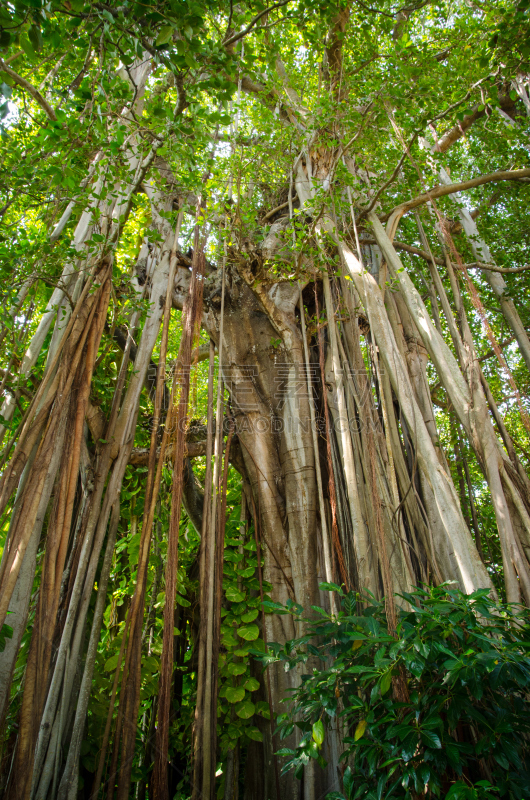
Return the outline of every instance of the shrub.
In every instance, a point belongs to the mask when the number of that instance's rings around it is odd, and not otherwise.
[[[278,754],[287,758],[283,771],[294,769],[298,778],[311,758],[323,763],[322,747],[330,720],[338,718],[344,732],[342,756],[343,792],[328,794],[328,800],[385,800],[389,798],[416,800],[419,796],[461,800],[528,797],[530,784],[529,758],[530,704],[528,690],[530,679],[530,619],[528,609],[493,603],[484,589],[467,596],[447,585],[421,588],[396,598],[402,606],[395,636],[389,633],[383,601],[365,598],[369,605],[362,610],[359,595],[345,593],[333,584],[321,584],[321,588],[332,588],[340,597],[341,610],[335,618],[320,608],[312,607],[319,617],[305,620],[306,635],[283,646],[272,644],[262,662],[266,664],[281,660],[289,670],[302,661],[311,669],[289,700],[289,711],[279,716],[277,732],[283,740],[297,727],[302,731],[297,748],[281,748]],[[303,619],[301,607],[291,603],[286,608],[269,603],[269,609]]]

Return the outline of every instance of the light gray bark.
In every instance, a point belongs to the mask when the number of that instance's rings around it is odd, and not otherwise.
[[[503,276],[499,273],[488,270],[482,270],[482,274],[492,289],[499,301],[502,312],[509,326],[513,332],[519,345],[519,349],[528,369],[530,370],[530,340],[518,313],[512,298],[506,296],[507,286]],[[468,238],[474,256],[477,261],[488,264],[495,264],[490,250],[480,233],[476,223],[466,208],[454,196],[462,226]],[[444,168],[440,168],[439,173],[441,182],[447,185],[453,183]]]
[[[439,514],[444,523],[445,534],[449,538],[456,560],[460,584],[465,592],[471,592],[480,587],[492,587],[491,581],[482,563],[462,515],[458,498],[450,477],[442,467],[415,397],[406,368],[402,361],[383,302],[380,290],[372,276],[364,271],[356,256],[342,243],[344,261],[361,296],[369,309],[372,328],[383,361],[415,444],[420,468],[424,473],[432,489]],[[452,377],[457,386],[463,382],[460,371]],[[383,246],[383,241],[378,242],[387,261],[389,257]],[[416,324],[421,333],[422,322],[417,318]]]
[[[78,788],[79,760],[82,741],[96,658],[106,600],[106,592],[111,568],[119,516],[119,504],[113,510],[105,554],[98,586],[98,592],[91,632],[77,704],[74,723],[65,766],[57,794],[58,800],[76,800]]]
[[[370,217],[375,235],[391,269],[394,278],[398,280],[407,306],[425,345],[447,390],[456,413],[465,429],[486,473],[492,496],[502,550],[508,596],[511,602],[519,602],[519,589],[513,568],[517,570],[522,588],[528,592],[530,577],[528,568],[521,556],[502,489],[500,474],[501,465],[506,457],[495,434],[489,415],[478,372],[474,367],[472,343],[464,330],[469,356],[463,363],[469,363],[468,385],[452,353],[432,322],[420,297],[377,217],[371,213]],[[474,544],[473,549],[478,558]]]
[[[32,588],[35,574],[37,552],[45,516],[52,490],[60,458],[60,450],[56,451],[48,473],[39,506],[33,531],[25,553],[9,606],[9,614],[6,622],[13,630],[13,637],[7,640],[4,651],[0,655],[0,719],[3,719],[8,700],[12,677],[22,637],[26,629],[27,620]],[[28,461],[25,470],[25,475],[29,473],[34,456],[34,452]],[[19,488],[19,493],[25,482],[23,475]]]

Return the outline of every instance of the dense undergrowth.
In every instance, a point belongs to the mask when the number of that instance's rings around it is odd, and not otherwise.
[[[283,739],[298,728],[301,736],[296,749],[282,747],[277,754],[285,758],[284,772],[293,769],[300,778],[311,758],[323,764],[328,741],[341,730],[345,746],[341,756],[343,790],[329,794],[327,800],[379,800],[390,798],[413,800],[421,796],[451,800],[498,797],[523,800],[530,784],[530,751],[528,740],[530,729],[530,616],[527,609],[495,603],[484,590],[467,595],[449,586],[419,588],[398,598],[401,608],[396,633],[389,632],[384,601],[343,592],[338,586],[325,584],[320,587],[335,589],[340,599],[340,611],[336,617],[315,606],[311,618],[304,618],[301,607],[294,605],[276,611],[291,614],[306,628],[303,636],[284,645],[271,645],[267,654],[260,657],[264,664],[282,661],[288,670],[305,663],[309,670],[289,701],[289,710],[278,717],[278,735]]]

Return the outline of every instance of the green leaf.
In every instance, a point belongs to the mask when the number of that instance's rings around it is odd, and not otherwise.
[[[243,615],[242,616],[241,618],[244,623],[249,623],[256,619],[259,613],[259,609],[251,609]]]
[[[323,582],[319,584],[319,589],[323,591],[332,591],[337,592],[341,595],[344,595],[343,591],[340,586],[334,583],[330,582]]]
[[[270,711],[268,703],[265,701],[258,701],[256,704],[256,712],[267,719],[270,719]]]
[[[442,745],[439,736],[431,731],[421,730],[421,735],[423,742],[429,747],[437,749],[441,749]]]
[[[354,788],[354,777],[351,769],[348,765],[344,773],[343,780],[343,786],[348,798],[352,797]]]
[[[240,602],[245,599],[245,594],[234,587],[230,586],[226,590],[225,594],[227,599],[232,602]]]
[[[27,36],[23,35],[20,38],[20,45],[28,57],[28,58],[32,59],[35,55],[35,51],[33,45]]]
[[[225,693],[226,699],[231,703],[238,703],[244,699],[245,693],[245,689],[242,687],[228,687]]]
[[[258,690],[260,686],[260,684],[258,680],[252,677],[251,677],[244,682],[244,687],[247,691],[252,692]]]
[[[255,741],[262,742],[263,740],[263,736],[260,730],[257,727],[253,726],[249,728],[245,728],[245,732],[247,736],[251,739]]]
[[[251,700],[247,699],[235,708],[236,713],[240,718],[245,719],[249,719],[254,715],[255,711],[255,706]]]
[[[237,634],[247,641],[253,641],[259,637],[259,629],[257,625],[250,624],[237,629]]]
[[[104,671],[109,672],[113,672],[116,668],[118,663],[119,653],[116,653],[116,654],[109,658],[105,664],[104,667]]]
[[[171,39],[173,32],[172,26],[164,26],[161,28],[155,43],[156,46],[160,46],[165,44]]]
[[[13,635],[13,630],[10,625],[4,624],[0,630],[0,652],[4,651],[6,643],[6,639],[10,639]]]
[[[241,576],[242,577],[247,578],[252,577],[255,571],[255,567],[253,566],[249,566],[245,568],[237,569],[237,574]]]
[[[324,726],[322,720],[318,720],[313,724],[312,729],[312,736],[319,748],[323,744],[325,732],[324,734]]]
[[[228,673],[233,676],[237,676],[245,673],[247,668],[246,664],[238,663],[232,663],[234,662],[228,664],[227,669]]]
[[[383,695],[390,689],[392,682],[392,675],[390,670],[384,674],[382,678],[380,683],[380,687],[381,695]]]
[[[269,600],[263,600],[263,606],[264,610],[268,613],[275,613],[281,615],[289,614],[283,605],[277,602]]]
[[[182,597],[181,595],[177,594],[176,597],[176,603],[181,606],[183,607],[187,607],[191,606],[191,602],[188,600]]]
[[[468,798],[472,796],[469,791],[469,787],[463,781],[458,781],[454,784],[453,784],[446,795],[445,800],[463,800]]]
[[[43,40],[41,30],[36,25],[32,25],[28,31],[28,37],[32,45],[35,52],[39,52],[42,48]]]
[[[281,748],[274,754],[283,757],[295,756],[295,751],[289,748]]]
[[[509,768],[509,763],[504,754],[498,752],[494,754],[494,758],[497,762],[503,769],[508,770]]]

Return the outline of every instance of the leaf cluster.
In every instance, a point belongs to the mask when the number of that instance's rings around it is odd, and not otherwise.
[[[420,588],[395,598],[402,606],[395,635],[388,628],[384,600],[344,593],[337,586],[325,584],[320,588],[336,588],[342,608],[336,617],[314,606],[318,617],[307,620],[305,636],[282,647],[272,645],[263,662],[283,661],[287,670],[301,663],[313,666],[291,698],[289,711],[278,718],[278,734],[285,739],[297,725],[302,735],[296,748],[282,748],[278,753],[287,758],[283,771],[294,769],[298,778],[312,758],[324,763],[325,732],[338,725],[345,730],[343,793],[328,795],[329,800],[346,800],[396,798],[411,800],[419,795],[448,798],[495,797],[524,798],[530,781],[529,724],[530,647],[528,610],[495,603],[483,589],[468,596],[448,585]]]

